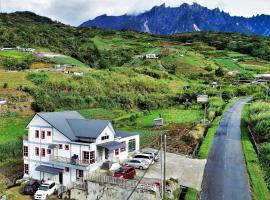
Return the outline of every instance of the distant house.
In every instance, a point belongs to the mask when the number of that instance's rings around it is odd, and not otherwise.
[[[235,76],[240,72],[236,71],[229,71],[227,74],[230,76]]]
[[[158,59],[157,55],[155,54],[146,54],[146,59]]]
[[[217,82],[213,82],[208,85],[213,88],[217,88],[218,87],[218,83]]]
[[[83,71],[80,71],[72,73],[76,76],[83,76],[84,74],[84,72]]]
[[[121,162],[128,158],[128,154],[138,151],[140,146],[138,133],[130,132],[116,131],[108,120],[90,120],[83,118],[78,112],[72,111],[70,112],[42,112],[35,115],[27,126],[28,130],[28,137],[23,140],[24,175],[24,179],[52,180],[59,184],[66,186],[73,182],[79,181],[83,181],[88,174],[100,168],[104,162],[108,161],[117,162]]]
[[[7,104],[7,101],[5,100],[1,100],[0,98],[0,106],[3,105]]]
[[[164,119],[162,118],[158,118],[154,119],[154,125],[157,127],[163,126],[164,124]]]
[[[256,78],[261,79],[270,79],[270,74],[259,74],[255,75]]]

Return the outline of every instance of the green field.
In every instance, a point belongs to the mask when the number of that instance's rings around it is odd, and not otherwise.
[[[71,64],[75,65],[79,67],[87,67],[87,65],[74,58],[68,56],[64,56],[62,57],[58,57],[50,58],[50,61],[56,64],[61,64],[59,65],[67,64]]]
[[[19,59],[23,59],[28,57],[34,54],[30,53],[32,52],[27,52],[15,51],[11,50],[13,51],[0,51],[0,57],[10,58]]]
[[[26,126],[30,120],[32,118],[29,116],[14,116],[12,117],[0,117],[0,122],[1,120],[0,127],[0,144],[5,144],[3,143],[9,142],[14,140],[18,140],[18,138],[22,137],[22,136],[27,134]]]

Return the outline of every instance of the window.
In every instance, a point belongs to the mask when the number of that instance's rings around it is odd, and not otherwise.
[[[46,156],[46,152],[44,147],[43,149],[42,147],[41,152],[42,157],[45,157]]]
[[[39,138],[39,131],[37,129],[35,132],[35,138]]]
[[[41,139],[45,139],[45,131],[41,131]]]
[[[65,167],[65,172],[69,172],[69,167]]]
[[[50,137],[51,135],[51,131],[47,131],[47,136]]]
[[[83,170],[76,170],[77,179],[83,178]]]
[[[69,145],[65,145],[65,150],[69,150]]]
[[[24,164],[24,174],[29,174],[29,165],[28,164]]]
[[[101,140],[105,140],[109,139],[109,135],[105,135],[107,136],[103,136],[102,135]]]
[[[23,151],[23,153],[24,157],[28,157],[28,146],[24,146]]]
[[[90,152],[84,151],[83,152],[83,159],[84,161],[88,161],[90,158]]]
[[[37,147],[36,146],[35,151],[36,156],[39,156],[39,148]]]
[[[128,151],[131,152],[135,151],[136,149],[136,140],[134,139],[130,140],[129,139],[128,146]]]
[[[59,144],[59,149],[63,149],[63,145],[61,144]]]
[[[125,141],[121,143],[124,145],[121,149],[120,151],[122,152],[126,151],[126,142]]]
[[[91,151],[90,154],[90,164],[95,163],[95,151]]]
[[[49,189],[52,189],[55,185],[55,183],[52,183],[49,187]]]
[[[119,154],[119,149],[115,149],[115,155],[118,156]]]
[[[51,155],[51,149],[47,149],[47,154],[50,155]]]

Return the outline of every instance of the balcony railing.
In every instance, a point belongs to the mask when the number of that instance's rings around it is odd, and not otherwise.
[[[63,163],[74,165],[86,166],[86,167],[90,165],[95,164],[98,162],[101,162],[101,159],[96,159],[95,161],[87,160],[81,160],[77,159],[69,158],[58,156],[50,156],[50,161],[54,162]]]

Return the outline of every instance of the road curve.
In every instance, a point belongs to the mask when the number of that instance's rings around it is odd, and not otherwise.
[[[221,120],[212,145],[208,158],[204,173],[202,185],[202,189],[200,197],[201,200],[251,200],[251,194],[249,182],[249,178],[246,170],[246,166],[243,154],[241,140],[241,113],[243,106],[251,99],[248,98],[237,101],[226,111]]]

